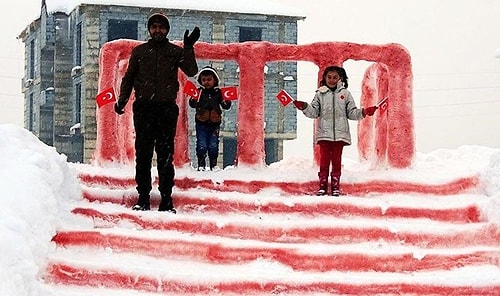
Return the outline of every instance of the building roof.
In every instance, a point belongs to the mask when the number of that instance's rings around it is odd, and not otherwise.
[[[214,0],[210,1],[190,0],[45,0],[48,13],[60,12],[64,12],[68,14],[75,8],[81,4],[108,5],[129,6],[144,7],[174,9],[225,12],[232,13],[255,14],[288,16],[302,19],[306,17],[300,10],[294,7],[268,0],[234,1],[236,0]]]

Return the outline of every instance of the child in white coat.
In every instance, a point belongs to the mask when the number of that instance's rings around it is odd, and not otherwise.
[[[315,134],[315,143],[319,145],[320,157],[319,171],[318,175],[319,179],[319,189],[316,195],[326,195],[328,188],[328,179],[331,163],[332,169],[330,174],[331,178],[331,194],[334,196],[340,196],[340,181],[342,162],[341,164],[343,147],[351,144],[351,138],[348,120],[360,120],[367,116],[372,116],[375,112],[377,108],[376,106],[365,108],[357,108],[356,104],[351,94],[347,89],[348,85],[348,78],[344,68],[336,66],[329,66],[324,70],[320,84],[313,99],[310,104],[298,100],[293,102],[297,109],[302,110],[303,114],[310,118],[319,118],[318,125]]]

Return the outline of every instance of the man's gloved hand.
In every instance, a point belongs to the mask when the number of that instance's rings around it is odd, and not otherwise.
[[[372,107],[368,107],[364,109],[363,108],[363,112],[365,115],[372,116],[373,116],[375,112],[378,108],[377,106],[370,106]]]
[[[124,109],[124,105],[123,107],[118,104],[118,103],[117,101],[114,105],[114,111],[119,115],[121,115],[125,113],[126,112],[122,109]]]
[[[297,109],[302,110],[303,110],[307,107],[307,103],[302,101],[294,100],[293,103]]]
[[[197,40],[199,39],[200,35],[200,31],[199,27],[195,27],[192,32],[193,33],[189,34],[189,30],[186,30],[184,34],[184,48],[193,48],[194,45]]]

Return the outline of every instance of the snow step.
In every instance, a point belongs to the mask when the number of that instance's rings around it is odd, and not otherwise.
[[[472,176],[460,178],[441,184],[426,184],[401,181],[386,181],[382,180],[353,183],[342,183],[341,188],[342,192],[352,195],[363,195],[375,193],[414,193],[444,195],[452,195],[467,192],[477,187],[481,180],[476,176]],[[254,180],[235,180],[227,179],[219,181],[215,181],[212,179],[196,179],[187,177],[175,178],[175,186],[179,189],[184,190],[196,188],[226,192],[238,192],[250,194],[254,194],[269,188],[273,189],[278,188],[283,192],[288,194],[297,195],[310,194],[317,191],[317,181],[295,182],[278,182]],[[136,186],[133,177],[120,177],[90,174],[80,172],[79,175],[80,182],[88,186],[96,186],[112,188],[128,188]],[[157,185],[157,179],[153,182]]]
[[[178,237],[170,238],[171,234],[164,234],[167,238],[151,238],[136,236],[129,232],[125,234],[105,233],[98,231],[58,231],[53,240],[58,246],[67,247],[110,248],[115,252],[127,252],[162,258],[179,258],[206,262],[214,264],[235,264],[246,263],[259,259],[272,260],[300,271],[316,271],[321,272],[334,270],[347,271],[410,272],[424,270],[448,270],[464,266],[499,264],[500,248],[485,248],[449,249],[442,250],[398,248],[394,246],[373,245],[364,247],[367,253],[352,252],[353,246],[294,244],[261,243],[256,241],[227,239],[223,243],[215,242],[209,238],[201,238],[195,239],[191,236],[187,238]],[[310,248],[321,248],[321,254],[311,252]]]
[[[74,285],[126,289],[155,293],[178,293],[194,295],[209,294],[232,294],[237,295],[260,294],[306,294],[317,295],[321,293],[332,295],[385,295],[389,294],[420,295],[499,295],[500,289],[499,267],[491,265],[458,268],[451,270],[428,271],[407,273],[382,272],[340,272],[336,271],[320,272],[311,272],[295,271],[278,263],[260,259],[249,263],[216,265],[199,262],[146,257],[139,255],[132,259],[130,254],[104,253],[81,254],[69,251],[65,255],[63,251],[48,264],[44,278],[46,282],[61,285]],[[484,280],[481,284],[466,275],[479,274]]]
[[[47,285],[72,288],[78,296],[77,286],[85,290],[84,295],[92,295],[91,289],[112,291],[109,295],[144,295],[182,294],[187,295],[222,294],[243,295],[254,294],[349,295],[500,295],[500,228],[485,209],[492,198],[481,193],[478,176],[441,180],[436,179],[434,184],[419,184],[405,181],[363,180],[347,176],[346,180],[358,180],[351,183],[342,183],[342,190],[349,195],[337,197],[318,197],[309,195],[317,188],[316,173],[302,181],[270,178],[234,180],[232,174],[195,174],[179,170],[175,182],[173,200],[178,211],[176,215],[156,211],[159,201],[156,180],[151,195],[152,211],[139,212],[130,210],[137,199],[132,167],[127,171],[121,170],[115,174],[96,168],[78,170],[84,199],[71,201],[72,215],[53,237],[56,248],[48,259],[45,272],[40,273]]]
[[[338,217],[400,218],[425,218],[437,221],[460,223],[474,223],[484,221],[477,203],[477,198],[466,201],[461,206],[448,207],[446,197],[438,201],[434,198],[425,204],[429,205],[437,204],[433,207],[415,207],[414,204],[425,202],[425,197],[409,199],[401,196],[401,201],[396,201],[391,204],[374,198],[369,199],[357,197],[347,197],[333,198],[329,196],[323,197],[298,196],[292,197],[270,197],[250,195],[216,192],[216,196],[212,192],[186,191],[173,193],[174,206],[179,210],[184,212],[199,211],[222,214],[233,213],[298,213],[309,216],[316,215],[332,215]],[[82,187],[82,194],[85,199],[92,202],[109,202],[131,208],[137,201],[138,197],[135,192],[129,191],[99,189],[88,187]],[[158,208],[160,198],[158,193],[151,192],[151,208]]]
[[[276,217],[267,219],[265,214],[261,214],[256,217],[251,217],[243,215],[220,217],[186,215],[166,215],[157,211],[137,212],[131,210],[120,212],[110,211],[106,212],[92,208],[77,207],[73,209],[72,213],[90,218],[94,221],[96,227],[113,225],[130,224],[142,229],[165,230],[216,236],[259,240],[269,242],[311,242],[336,244],[355,243],[381,240],[387,242],[431,248],[435,248],[452,246],[459,247],[479,245],[488,246],[500,246],[500,232],[496,224],[490,223],[455,224],[427,221],[420,226],[418,220],[406,221],[389,221],[373,219],[339,219],[332,217],[317,217],[313,220],[297,216],[283,215],[281,222],[275,222]],[[424,231],[419,229],[431,228]]]

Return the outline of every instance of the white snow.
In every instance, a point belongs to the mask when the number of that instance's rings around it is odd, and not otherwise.
[[[196,274],[194,270],[211,270],[216,274],[223,272],[226,279],[234,279],[236,274],[246,273],[248,277],[266,281],[284,279],[300,282],[306,281],[311,277],[320,282],[332,277],[342,277],[344,282],[353,283],[364,281],[385,282],[384,274],[375,272],[345,273],[330,271],[321,275],[304,273],[299,277],[286,266],[269,260],[259,260],[229,267],[225,267],[204,263],[187,264],[178,260],[146,258],[142,255],[126,253],[114,254],[113,259],[108,258],[105,253],[89,257],[88,253],[71,250],[60,250],[56,253],[55,245],[50,241],[59,227],[71,225],[76,229],[87,227],[90,222],[72,217],[69,211],[76,204],[84,203],[76,174],[78,170],[85,170],[90,174],[105,174],[120,177],[133,175],[133,167],[121,168],[98,168],[80,164],[67,164],[65,156],[57,153],[54,148],[43,144],[29,132],[15,125],[5,124],[0,126],[0,194],[2,201],[0,212],[0,232],[2,237],[0,245],[0,295],[62,295],[53,286],[44,284],[39,277],[49,257],[55,260],[60,256],[81,266],[97,262],[123,269],[120,265],[121,260],[131,262],[127,271],[156,276],[166,273],[161,267],[166,265],[184,272],[169,276],[180,277],[184,274]],[[380,171],[370,171],[355,160],[347,160],[344,169],[347,182],[364,179],[405,180],[426,183],[431,178],[449,180],[468,174],[479,175],[485,188],[469,194],[460,194],[446,199],[430,196],[387,195],[381,194],[367,198],[352,196],[346,197],[343,203],[368,206],[382,203],[388,206],[411,205],[422,208],[445,207],[451,208],[460,207],[475,198],[483,214],[493,223],[500,223],[500,149],[476,146],[465,146],[455,150],[440,150],[427,154],[419,154],[412,168],[401,170],[387,169]],[[288,219],[291,226],[318,226],[330,223],[347,226],[351,224],[386,227],[395,232],[402,231],[447,233],[459,229],[460,225],[444,225],[425,219],[415,220],[393,225],[394,221],[380,220],[374,224],[373,220],[353,217],[348,222],[319,216],[312,221],[290,214],[261,214],[258,219],[259,223],[265,222],[266,228]],[[291,181],[314,179],[314,169],[309,160],[293,157],[261,169],[246,169],[232,168],[212,173],[215,179],[222,180],[230,175],[232,179],[284,180]],[[443,284],[443,278],[449,285],[480,282],[500,285],[499,266],[464,267],[458,271],[432,271],[415,274],[398,275],[407,282],[422,281],[432,284]],[[312,249],[299,244],[292,246],[301,252],[324,254],[350,249],[377,254],[413,252],[414,258],[422,258],[429,254],[440,254],[451,250],[396,247],[379,242],[344,245],[318,244]],[[235,221],[229,216],[216,215],[209,213],[179,213],[174,217],[165,218],[154,211],[143,213],[144,218],[194,221],[198,219],[213,220],[219,228]],[[284,196],[280,193],[267,192],[256,196],[255,203],[263,205],[274,200],[276,195],[292,208],[296,202],[313,203],[321,201],[321,197],[297,196]],[[69,287],[63,291],[68,295],[148,295],[148,293],[103,289]],[[194,236],[176,231],[169,231],[169,238],[173,238],[237,246],[246,242],[224,238],[213,242],[213,236]],[[243,194],[234,192],[220,192],[221,199],[245,202]],[[177,169],[177,175],[195,178],[201,174],[190,168]],[[104,204],[100,207],[110,213],[124,211],[121,205]],[[133,232],[136,226],[124,223],[121,230],[114,229],[112,224],[110,230],[126,235],[129,230]],[[153,230],[136,235],[152,239],[161,239],[162,235]],[[238,224],[255,224],[257,218],[239,216]],[[272,247],[276,244],[253,241],[254,246]],[[209,282],[214,279],[209,278],[189,278],[193,282]],[[209,197],[211,193],[200,190],[199,195]],[[100,233],[107,233],[105,224]],[[100,188],[85,188],[99,192]],[[475,252],[474,247],[467,252]]]
[[[161,0],[149,0],[145,1],[131,0],[46,0],[48,12],[62,12],[69,13],[77,6],[81,4],[114,5],[121,5],[137,7],[150,7],[165,8],[187,10],[208,11],[231,12],[254,14],[293,16],[301,18],[306,17],[300,10],[292,6],[265,0],[240,1],[226,0],[209,1],[187,0],[171,0],[167,1]]]
[[[129,269],[131,273],[141,271],[155,276],[166,273],[160,266],[168,265],[189,275],[200,269],[221,270],[229,277],[246,272],[248,277],[266,279],[285,278],[298,283],[312,277],[319,281],[330,278],[343,278],[345,282],[372,281],[378,283],[388,281],[386,274],[373,272],[356,273],[325,272],[319,279],[316,274],[303,273],[300,278],[287,266],[268,260],[259,260],[227,268],[201,263],[189,265],[177,260],[151,258],[137,254],[121,253],[111,259],[101,253],[90,259],[85,250],[56,250],[55,244],[50,242],[57,230],[69,225],[76,229],[86,229],[94,223],[69,214],[72,207],[86,203],[81,197],[81,191],[77,176],[77,171],[120,177],[133,176],[133,168],[114,167],[100,168],[67,163],[65,157],[41,142],[29,132],[16,125],[5,124],[0,126],[0,192],[3,201],[0,211],[0,295],[13,296],[41,295],[45,296],[100,295],[153,295],[145,292],[99,288],[64,287],[64,292],[44,283],[40,279],[49,258],[71,259],[75,264],[84,266],[96,262],[123,268],[116,260],[131,262]],[[372,180],[410,181],[425,184],[439,184],[472,174],[480,177],[481,185],[477,191],[444,198],[433,196],[414,196],[406,194],[373,195],[368,198],[353,196],[340,198],[341,203],[349,205],[379,206],[382,213],[395,206],[422,208],[452,208],[467,205],[473,199],[490,222],[500,225],[500,149],[481,146],[467,145],[452,150],[440,149],[426,154],[418,153],[412,168],[404,169],[371,170],[369,164],[352,159],[344,159],[343,182],[360,182]],[[223,0],[219,1],[176,0],[170,1],[150,0],[140,2],[136,0],[47,0],[49,12],[62,11],[69,14],[79,3],[123,5],[232,12],[272,14],[302,17],[304,13],[294,8],[262,0],[242,1]],[[291,182],[317,179],[317,173],[310,158],[290,157],[265,169],[241,168],[229,168],[210,175],[214,182],[223,182],[227,178],[245,180],[284,181]],[[408,282],[446,283],[460,285],[500,284],[500,271],[497,265],[463,268],[452,271],[433,271],[398,276]],[[379,242],[343,245],[315,244],[313,249],[297,244],[293,246],[303,252],[317,254],[353,250],[377,254],[413,252],[414,258],[421,259],[428,255],[455,252],[449,249],[428,249],[389,245]],[[404,221],[399,222],[380,220],[373,226],[388,227],[394,232],[405,231],[447,232],[456,230],[462,226],[447,225],[424,219]],[[269,189],[256,195],[253,204],[263,206],[279,199],[292,209],[297,203],[313,204],[326,199],[306,196],[283,196],[282,192]],[[322,225],[329,223],[348,226],[346,220],[316,217],[313,222],[291,214],[273,215],[263,214],[259,217],[268,226],[291,220],[290,225]],[[213,221],[220,229],[234,221],[230,217],[201,212],[197,214],[180,212],[174,219],[193,221],[204,219]],[[170,230],[169,237],[187,240],[218,243],[235,246],[248,242],[223,238],[213,241],[213,236],[195,236]],[[131,233],[138,225],[121,221],[119,230],[102,220],[100,232]],[[248,202],[247,195],[233,192],[217,193],[220,199]],[[86,190],[116,197],[124,194],[123,190],[112,191],[82,186]],[[177,176],[195,178],[200,175],[188,168],[176,170]],[[123,206],[103,204],[99,207],[110,213],[123,211]],[[143,238],[159,239],[164,233],[149,231],[140,233]],[[167,219],[155,212],[142,213],[143,217],[161,221]],[[374,224],[373,220],[353,217],[350,221],[358,225]],[[241,224],[256,224],[255,217],[238,216]],[[275,243],[252,241],[253,246],[272,247]],[[190,278],[194,283],[211,280],[209,278]],[[200,190],[199,195],[209,197],[211,193]],[[470,247],[466,252],[476,252],[476,248]],[[500,59],[500,47],[494,54]],[[391,40],[395,37],[386,32]],[[490,248],[494,253],[499,248]],[[403,41],[404,46],[412,46]]]

